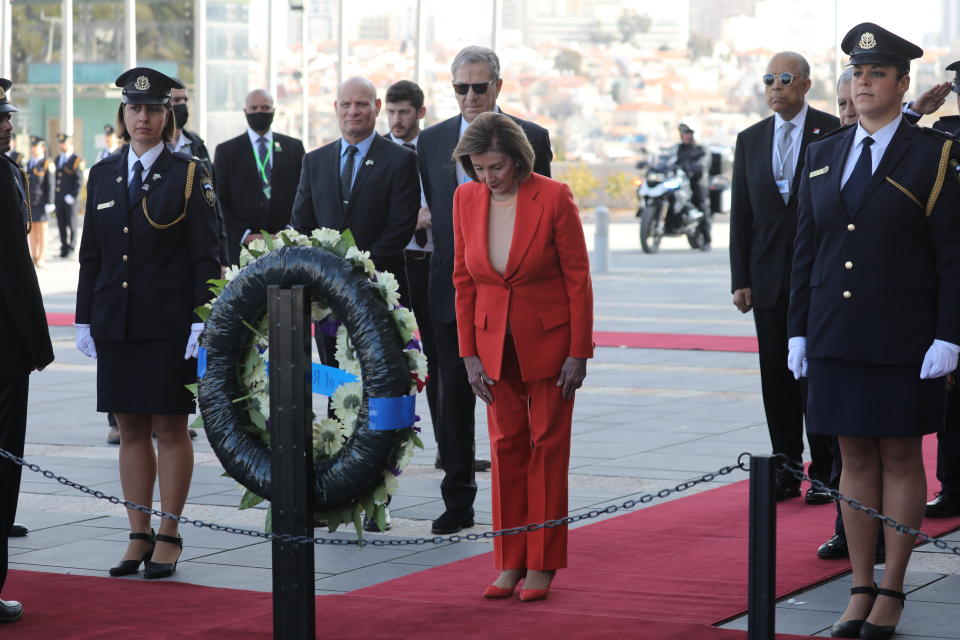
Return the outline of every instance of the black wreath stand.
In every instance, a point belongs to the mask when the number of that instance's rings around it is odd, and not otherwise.
[[[267,293],[270,354],[269,386],[270,396],[271,475],[273,479],[272,524],[274,533],[313,537],[311,481],[313,474],[311,409],[312,403],[311,376],[310,287],[302,285],[287,286],[269,285]],[[274,639],[315,639],[315,599],[314,550],[312,545],[283,542],[275,539],[272,543],[273,607]]]

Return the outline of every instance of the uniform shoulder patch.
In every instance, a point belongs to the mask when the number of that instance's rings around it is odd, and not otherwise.
[[[838,134],[844,132],[848,130],[855,125],[851,124],[852,125],[845,125],[823,134],[819,136],[816,140],[816,142],[820,142]]]
[[[921,126],[916,127],[924,134],[944,140],[949,140],[955,142],[960,142],[960,138],[949,132],[929,127]]]
[[[188,163],[195,160],[191,154],[186,153],[179,151],[171,153],[172,157],[184,162]]]
[[[200,183],[203,196],[208,205],[212,207],[215,205],[216,197],[212,176],[203,164],[198,164],[201,170]]]

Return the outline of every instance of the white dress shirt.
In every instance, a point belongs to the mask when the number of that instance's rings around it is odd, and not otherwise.
[[[806,116],[808,112],[808,105],[805,101],[803,107],[794,118],[789,121],[795,125],[790,133],[789,159],[787,159],[793,166],[794,170],[791,175],[796,175],[796,169],[799,159],[799,153]],[[778,112],[774,114],[774,133],[771,153],[773,174],[776,181],[782,178],[782,168],[785,159],[779,157],[778,142],[781,138],[785,121]]]
[[[164,143],[161,142],[156,145],[147,151],[142,156],[137,157],[131,146],[128,155],[128,185],[132,182],[134,174],[134,165],[139,160],[142,166],[141,179],[146,191],[149,189],[147,177],[152,166],[160,155],[164,148]]]
[[[433,252],[434,246],[431,226],[425,228],[427,235],[427,241],[426,245],[422,247],[416,242],[415,237],[411,237],[410,241],[404,248],[404,250],[421,251]],[[387,137],[393,142],[401,145],[410,144],[416,149],[419,138],[419,134],[409,142],[395,137],[392,133],[388,133]],[[420,186],[421,200],[421,207],[426,207],[426,200],[421,180]]]
[[[876,171],[886,149],[889,145],[903,118],[901,113],[896,118],[873,134],[869,134],[858,122],[853,143],[847,157],[841,179],[841,190],[849,179],[860,156],[863,139],[870,136],[874,141],[870,148],[872,164],[871,169],[871,174]]]
[[[191,145],[191,141],[189,139],[181,129],[179,138],[173,142],[169,145],[171,152],[178,152]],[[256,145],[254,147],[256,150]]]

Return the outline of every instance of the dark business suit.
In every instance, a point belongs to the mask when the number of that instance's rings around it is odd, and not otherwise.
[[[0,255],[0,269],[4,275],[0,280],[0,363],[0,447],[19,456],[23,456],[26,425],[29,372],[46,366],[54,359],[40,290],[26,239],[26,209],[22,182],[18,185],[19,171],[8,157],[3,157],[0,162],[0,235],[3,245]],[[0,593],[6,577],[8,564],[7,538],[15,516],[20,484],[21,468],[6,460],[0,460]]]
[[[185,153],[199,160],[204,166],[213,178],[215,188],[217,185],[213,162],[202,138],[194,132],[183,129],[182,133],[189,141],[188,145],[180,149],[180,153]],[[222,213],[219,196],[214,207],[220,229],[220,263],[225,266],[230,264],[230,244],[226,226]]]
[[[453,197],[458,184],[456,166],[451,156],[459,140],[462,117],[458,115],[424,130],[420,135],[418,149],[421,178],[427,202],[431,212],[432,228],[435,247],[430,266],[429,296],[430,314],[435,326],[440,375],[439,406],[440,428],[439,450],[445,474],[441,488],[447,510],[464,511],[472,508],[477,489],[474,475],[475,427],[474,421],[475,399],[459,352],[453,279],[454,258]],[[535,152],[534,172],[550,177],[550,163],[553,157],[547,129],[528,121],[513,118],[523,129]]]
[[[76,248],[75,220],[79,204],[79,195],[83,180],[83,161],[77,154],[70,154],[61,162],[62,153],[53,160],[56,166],[55,204],[61,241],[60,257],[68,257]],[[65,198],[68,194],[74,200],[72,204],[68,204]]]
[[[230,265],[239,262],[240,242],[246,229],[258,234],[262,230],[275,233],[286,227],[289,223],[305,151],[302,142],[296,138],[273,132],[274,144],[270,177],[271,193],[269,200],[264,195],[255,157],[255,148],[246,132],[217,146],[214,159],[214,171],[221,214],[227,229]]]
[[[803,450],[804,384],[794,379],[787,367],[787,318],[790,284],[790,267],[793,257],[797,215],[797,195],[807,147],[821,136],[839,127],[839,118],[808,107],[789,196],[786,205],[776,186],[772,164],[775,118],[771,116],[741,132],[737,139],[734,164],[730,229],[730,256],[733,290],[750,288],[758,342],[763,401],[773,452],[783,454],[797,464],[801,463]],[[812,462],[810,476],[829,482],[832,464],[832,448],[830,437],[809,436]]]

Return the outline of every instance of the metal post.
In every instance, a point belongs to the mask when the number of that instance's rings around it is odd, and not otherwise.
[[[194,5],[194,77],[193,102],[198,105],[195,125],[197,133],[203,138],[207,138],[207,114],[208,110],[207,97],[207,0],[195,0]]]
[[[493,0],[492,11],[491,44],[491,49],[495,51],[497,50],[500,38],[500,32],[502,24],[502,20],[503,0]]]
[[[606,273],[609,269],[610,257],[609,234],[609,211],[607,207],[603,206],[599,206],[595,208],[595,222],[594,249],[591,267],[595,273]]]
[[[414,82],[421,88],[425,86],[424,52],[425,28],[425,14],[423,10],[423,0],[416,0],[416,7],[415,11],[416,19],[415,42],[414,77]]]
[[[278,77],[278,68],[279,46],[277,40],[277,32],[276,18],[277,4],[275,0],[268,0],[268,11],[267,30],[268,34],[267,57],[267,90],[276,102],[277,97]]]
[[[71,135],[73,134],[74,107],[73,46],[73,0],[62,0],[62,20],[61,75],[60,132]]]
[[[772,456],[752,455],[750,465],[749,535],[748,622],[747,640],[773,640],[775,632],[776,535],[775,464]]]
[[[12,4],[11,0],[0,0],[0,76],[12,80],[15,84],[19,82],[23,83],[24,79],[20,78],[12,78]]]
[[[346,61],[348,53],[348,45],[346,29],[346,23],[344,18],[345,4],[343,0],[337,0],[338,21],[337,26],[338,49],[337,72],[337,88],[345,81]]]
[[[303,5],[301,11],[301,115],[301,138],[304,145],[307,149],[311,149],[309,141],[309,86],[310,76],[308,68],[308,59],[307,48],[309,40],[308,0],[303,0]]]
[[[268,305],[270,356],[270,426],[272,465],[272,524],[274,533],[312,537],[311,482],[313,466],[312,455],[311,396],[310,289],[303,285],[282,288],[272,284],[268,289]],[[314,550],[312,545],[288,543],[273,540],[272,547],[274,638],[300,640],[315,639],[315,599]]]
[[[124,65],[126,69],[131,69],[137,66],[136,62],[137,58],[136,41],[136,13],[135,0],[124,0]]]

